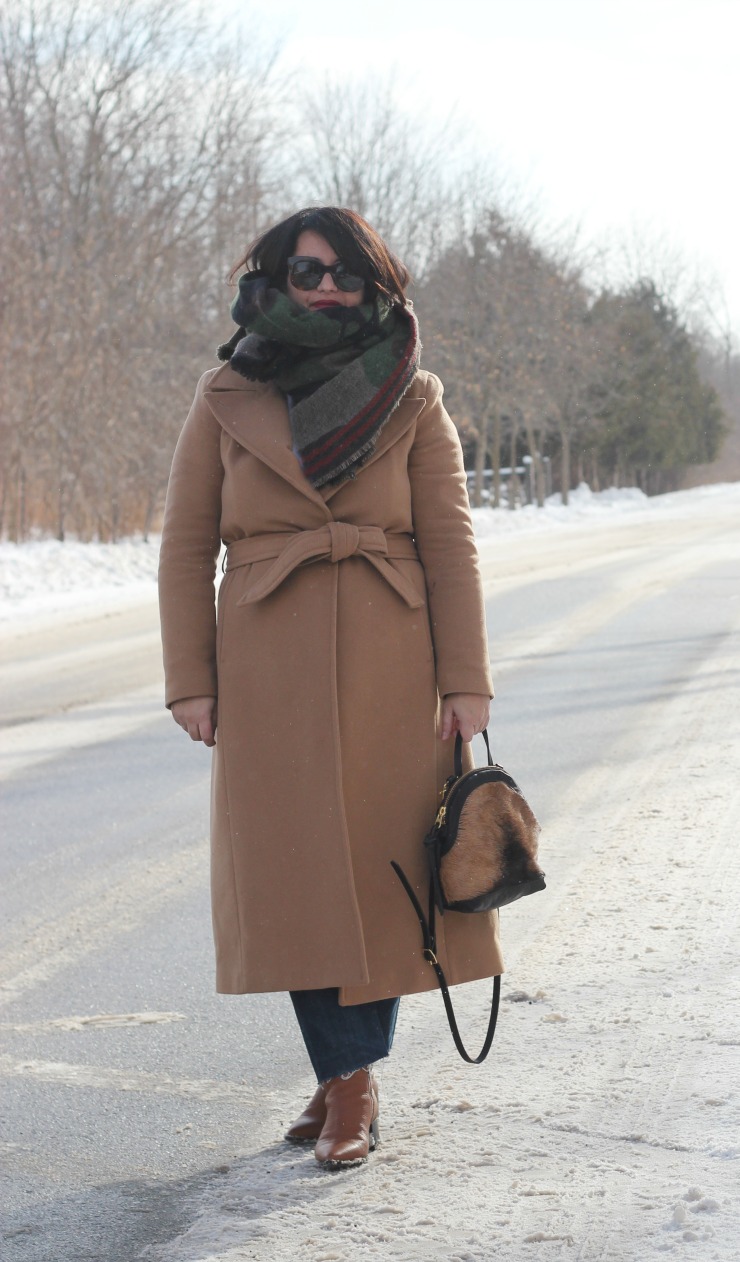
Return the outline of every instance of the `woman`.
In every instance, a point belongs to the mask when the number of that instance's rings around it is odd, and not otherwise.
[[[378,1098],[372,1065],[390,1052],[400,995],[435,988],[435,974],[421,953],[419,926],[389,862],[398,860],[422,895],[427,886],[422,843],[451,764],[454,731],[468,741],[486,726],[492,692],[480,581],[458,436],[442,406],[440,381],[420,368],[416,319],[404,296],[409,274],[368,224],[351,210],[309,207],[268,230],[248,250],[232,313],[238,331],[219,353],[225,364],[204,374],[175,452],[163,525],[160,584],[167,706],[192,739],[213,747],[211,876],[218,992],[289,991],[319,1086],[307,1109],[287,1133],[292,1140],[316,1140],[316,1158],[331,1167],[364,1161],[377,1138]],[[440,923],[439,957],[452,983],[501,973],[497,916],[451,914]],[[215,618],[213,577],[222,540],[228,550]]]

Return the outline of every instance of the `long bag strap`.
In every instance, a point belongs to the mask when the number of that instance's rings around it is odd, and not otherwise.
[[[477,1057],[472,1057],[467,1051],[461,1038],[444,972],[437,958],[436,951],[436,929],[434,887],[430,880],[429,907],[429,917],[426,916],[404,872],[395,861],[391,861],[391,865],[402,884],[415,910],[422,932],[424,957],[434,968],[441,991],[451,1032],[458,1052],[465,1061],[472,1064],[481,1064],[488,1055],[494,1038],[499,1008],[501,980],[499,974],[493,978],[493,987],[491,1009],[488,1026],[483,1046]]]

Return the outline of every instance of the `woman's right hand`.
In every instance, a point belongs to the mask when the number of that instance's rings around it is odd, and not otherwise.
[[[211,695],[181,699],[172,704],[171,711],[174,719],[190,736],[193,741],[202,741],[208,747],[214,746],[216,742],[217,716],[217,699]]]

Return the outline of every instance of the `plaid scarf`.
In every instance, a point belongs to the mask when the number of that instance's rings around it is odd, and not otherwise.
[[[418,367],[420,348],[417,323],[410,306],[399,307],[378,296],[372,303],[312,311],[293,302],[285,293],[270,287],[268,278],[249,272],[240,278],[238,292],[230,311],[239,328],[231,340],[219,348],[218,355],[246,379],[274,382],[287,395],[294,451],[308,480],[317,487],[353,477],[372,454],[379,434],[408,387]]]

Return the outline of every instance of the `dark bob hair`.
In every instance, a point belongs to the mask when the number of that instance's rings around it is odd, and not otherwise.
[[[284,289],[287,282],[287,260],[295,251],[298,238],[303,231],[310,230],[322,236],[346,265],[363,277],[371,288],[366,300],[381,294],[395,304],[406,305],[405,291],[411,280],[410,274],[402,263],[389,249],[378,233],[357,213],[351,209],[332,207],[308,207],[297,212],[273,226],[254,240],[232,270],[231,279],[243,268],[266,275],[277,288]]]

